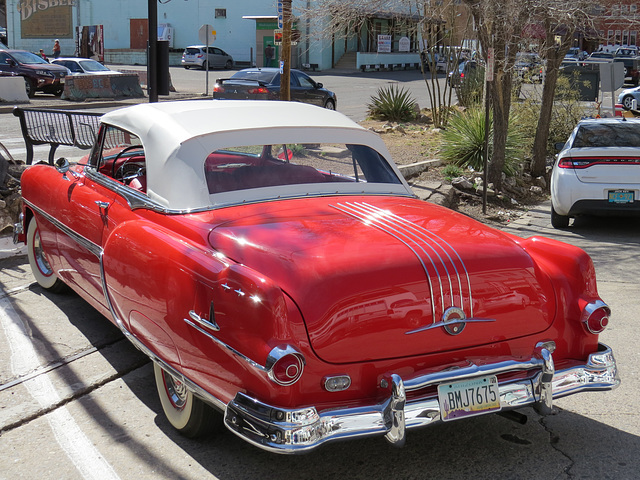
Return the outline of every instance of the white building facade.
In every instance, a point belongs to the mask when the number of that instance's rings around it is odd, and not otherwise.
[[[54,39],[60,39],[62,56],[88,56],[112,64],[146,64],[146,48],[148,37],[148,1],[142,0],[6,0],[7,22],[7,41],[9,47],[37,52],[42,48],[47,55],[52,55]],[[277,27],[277,0],[157,0],[159,36],[169,42],[171,65],[179,65],[182,51],[186,46],[201,44],[198,33],[202,25],[209,24],[215,32],[214,45],[224,50],[233,57],[238,65],[263,65],[264,49],[275,40],[274,31]],[[332,68],[346,52],[376,53],[374,33],[385,33],[384,19],[378,19],[372,13],[372,30],[349,34],[347,39],[326,38],[302,20],[295,25],[301,34],[301,40],[292,50],[292,66],[298,68],[309,65],[320,70]],[[410,53],[413,59],[417,54],[417,40],[411,39],[413,51],[396,58],[402,60]]]

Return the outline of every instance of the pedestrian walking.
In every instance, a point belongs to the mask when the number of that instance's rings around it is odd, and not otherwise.
[[[275,48],[270,44],[269,43],[265,49],[265,57],[264,66],[266,67],[270,67],[275,54]]]
[[[53,57],[55,58],[59,58],[61,54],[61,49],[60,44],[58,39],[56,39],[54,43],[53,50]]]

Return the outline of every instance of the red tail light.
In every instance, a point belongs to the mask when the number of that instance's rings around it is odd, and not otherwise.
[[[219,84],[215,84],[213,88],[213,92],[218,93],[224,93],[224,91],[225,91],[223,86]]]
[[[598,301],[590,303],[583,309],[582,321],[585,328],[589,333],[595,334],[599,334],[607,327],[611,313],[610,308],[602,301],[598,300]]]
[[[286,386],[292,385],[298,381],[303,373],[305,362],[304,357],[291,346],[281,346],[273,349],[270,353],[267,360],[267,369],[269,378],[275,383],[279,385]]]
[[[266,94],[269,92],[267,88],[263,87],[258,87],[256,88],[252,88],[248,90],[248,93],[251,94]]]
[[[559,161],[558,166],[560,168],[574,168],[573,162],[571,158],[570,157],[566,157],[564,158],[563,158]]]

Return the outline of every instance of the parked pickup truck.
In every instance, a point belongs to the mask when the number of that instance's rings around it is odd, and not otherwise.
[[[623,62],[625,67],[625,80],[630,80],[634,86],[638,86],[640,79],[640,70],[639,66],[640,60],[637,50],[629,48],[618,48],[614,54],[614,62]]]

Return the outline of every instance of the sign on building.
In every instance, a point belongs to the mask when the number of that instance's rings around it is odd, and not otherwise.
[[[391,51],[391,47],[392,39],[391,35],[378,35],[378,45],[377,52],[380,53],[390,53]]]

